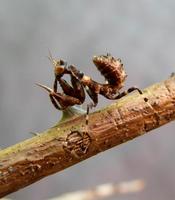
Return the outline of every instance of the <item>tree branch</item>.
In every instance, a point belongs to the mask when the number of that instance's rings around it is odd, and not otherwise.
[[[85,123],[85,115],[73,118],[65,122],[60,123],[39,135],[15,145],[0,151],[0,197],[2,197],[28,185],[33,183],[42,178],[71,166],[79,162],[122,143],[126,142],[147,132],[171,121],[175,119],[175,77],[173,74],[170,78],[163,82],[154,85],[144,90],[143,96],[136,92],[119,100],[115,103],[99,111],[90,114],[89,119],[89,135],[84,131]],[[145,101],[146,98],[149,101]]]

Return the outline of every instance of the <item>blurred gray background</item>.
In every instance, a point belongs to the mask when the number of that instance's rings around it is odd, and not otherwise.
[[[23,0],[1,0],[0,11],[0,126],[0,146],[3,148],[31,137],[28,133],[32,131],[43,131],[58,121],[60,114],[51,104],[47,94],[33,83],[38,82],[51,86],[53,79],[53,69],[47,57],[49,47],[54,57],[66,59],[68,63],[75,64],[83,71],[101,82],[103,79],[91,61],[93,55],[110,53],[114,56],[122,59],[128,75],[125,88],[136,85],[142,88],[167,78],[175,69],[175,1],[171,0],[134,0],[130,1],[122,0],[98,0],[90,1],[80,0],[74,1],[54,0],[50,1],[46,0],[27,1]],[[171,123],[135,140],[112,149],[59,173],[46,178],[9,196],[10,198],[20,200],[38,200],[50,198],[64,193],[87,188],[107,182],[118,182],[142,177],[146,182],[146,189],[140,193],[123,197],[117,199],[168,200],[175,199],[175,160],[174,156],[175,148],[174,143],[175,139],[174,132],[175,124]],[[111,102],[101,98],[97,110]]]

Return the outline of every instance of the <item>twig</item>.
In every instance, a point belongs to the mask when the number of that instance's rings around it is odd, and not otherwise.
[[[79,162],[122,143],[126,142],[147,132],[171,121],[175,119],[175,76],[171,76],[170,78],[163,82],[154,85],[144,90],[143,95],[135,93],[119,100],[115,103],[109,106],[104,109],[91,114],[89,117],[89,134],[83,133],[85,122],[85,116],[83,115],[69,120],[63,123],[58,124],[44,132],[30,139],[0,151],[0,197],[2,197],[28,185],[33,183],[42,178],[71,166]],[[146,103],[145,99],[149,100]]]

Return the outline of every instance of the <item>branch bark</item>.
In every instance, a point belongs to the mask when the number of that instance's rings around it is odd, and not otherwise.
[[[102,110],[90,114],[89,119],[89,135],[84,131],[85,123],[85,116],[83,115],[79,117],[72,118],[64,123],[60,123],[37,136],[0,151],[0,197],[2,197],[35,182],[40,179],[71,166],[94,155],[135,138],[151,130],[159,127],[175,119],[175,75],[173,75],[163,82],[154,85],[144,90],[143,96],[137,93],[137,92],[123,98],[107,107]],[[149,101],[145,101],[146,98]]]

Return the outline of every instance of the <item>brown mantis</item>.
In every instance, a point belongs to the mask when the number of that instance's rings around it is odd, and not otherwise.
[[[39,84],[38,85],[48,91],[51,100],[56,109],[61,110],[65,110],[68,106],[80,105],[84,103],[85,99],[85,90],[89,96],[92,100],[91,107],[97,105],[98,101],[98,95],[102,95],[108,99],[113,100],[118,99],[122,97],[135,90],[136,90],[142,95],[142,91],[136,87],[132,87],[125,91],[121,93],[119,91],[123,86],[126,78],[126,74],[124,70],[123,65],[120,59],[116,59],[109,54],[106,55],[96,56],[93,57],[93,61],[97,68],[106,79],[106,83],[104,84],[99,83],[91,79],[91,77],[86,75],[78,70],[75,66],[71,65],[67,66],[66,62],[62,60],[53,60],[51,53],[49,57],[54,67],[55,81],[54,79],[53,89],[49,88],[46,86]],[[70,75],[71,81],[71,85],[62,77],[66,74]],[[59,83],[63,91],[62,93],[57,91],[57,84]]]

